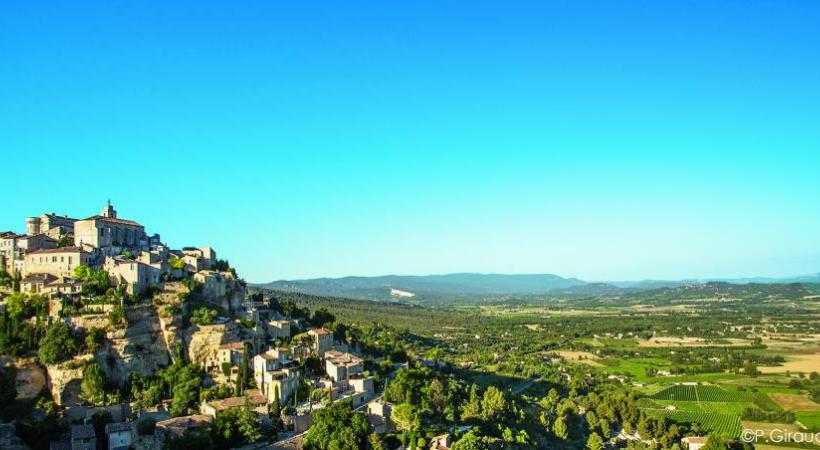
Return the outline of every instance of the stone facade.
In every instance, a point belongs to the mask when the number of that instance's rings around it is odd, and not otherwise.
[[[88,245],[96,248],[113,249],[106,253],[110,255],[117,254],[123,249],[136,249],[148,246],[148,238],[142,225],[134,221],[118,218],[116,212],[109,203],[99,215],[76,221],[74,225],[74,237],[75,245],[79,246]]]
[[[34,274],[47,274],[57,277],[72,277],[75,268],[81,265],[87,265],[90,257],[89,253],[78,247],[62,247],[35,251],[25,254],[23,275]]]
[[[109,274],[115,286],[124,284],[128,293],[133,295],[143,293],[150,285],[158,285],[160,281],[161,270],[157,267],[145,263],[138,260],[133,260],[119,256],[115,257],[106,257],[104,262],[103,267]]]

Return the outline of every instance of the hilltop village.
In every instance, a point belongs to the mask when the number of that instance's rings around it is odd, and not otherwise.
[[[342,400],[346,408],[367,412],[372,432],[391,431],[390,404],[381,401],[373,376],[364,365],[379,365],[388,375],[402,365],[366,357],[341,342],[334,331],[321,326],[326,318],[321,310],[311,314],[249,290],[236,271],[209,246],[173,249],[135,220],[122,218],[110,202],[97,214],[81,220],[51,213],[25,218],[25,235],[9,231],[0,234],[0,301],[10,356],[3,356],[3,366],[15,369],[18,398],[29,396],[37,405],[36,412],[55,421],[47,447],[54,450],[141,449],[183,448],[196,438],[196,429],[217,424],[235,430],[222,444],[222,448],[250,442],[265,442],[273,448],[298,448],[315,412]],[[27,448],[6,428],[4,448]]]
[[[289,450],[527,450],[550,448],[581,450],[752,450],[752,443],[740,440],[744,429],[762,430],[775,426],[798,432],[820,432],[820,332],[817,325],[820,285],[714,283],[561,298],[486,301],[443,307],[314,295],[248,286],[228,261],[207,245],[173,248],[107,203],[97,214],[81,220],[51,213],[25,219],[25,233],[0,232],[0,448],[22,450],[219,450],[235,448]]]

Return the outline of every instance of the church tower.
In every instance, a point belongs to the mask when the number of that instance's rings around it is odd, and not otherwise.
[[[104,217],[111,218],[116,218],[117,216],[116,210],[113,207],[109,199],[106,206],[102,209],[101,215]]]

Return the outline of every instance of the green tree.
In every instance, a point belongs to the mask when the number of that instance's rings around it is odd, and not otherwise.
[[[489,450],[490,447],[484,439],[480,437],[472,431],[470,431],[462,436],[461,438],[452,445],[451,450]]]
[[[481,400],[478,394],[478,386],[474,384],[470,388],[468,400],[462,407],[461,420],[467,422],[476,420],[481,418]]]
[[[381,438],[376,432],[370,434],[368,440],[369,446],[369,450],[385,450],[384,443]]]
[[[194,311],[191,318],[191,322],[200,325],[209,325],[215,320],[217,315],[217,311],[203,306],[195,310]]]
[[[351,403],[347,401],[339,401],[319,410],[314,413],[313,423],[305,437],[303,444],[303,450],[358,450],[366,448],[368,437],[368,422],[364,415],[353,411]]]
[[[481,416],[484,421],[491,422],[501,421],[507,408],[507,403],[503,392],[494,386],[489,386],[483,395],[481,402]]]
[[[240,446],[260,441],[263,436],[258,414],[254,412],[249,405],[243,405],[245,406],[228,409],[219,413],[213,423],[212,430],[215,447],[222,449],[234,448]]]
[[[83,371],[83,377],[81,383],[82,398],[91,403],[100,403],[105,393],[105,377],[101,367],[98,363],[92,362],[85,367]]]
[[[397,429],[407,435],[411,436],[410,448],[412,449],[415,443],[412,439],[413,434],[419,429],[421,424],[420,415],[416,408],[408,403],[402,403],[394,408],[390,417]]]
[[[568,437],[568,432],[566,424],[563,416],[559,416],[555,421],[553,425],[553,432],[555,436],[562,440],[566,440]]]
[[[40,362],[47,365],[63,361],[74,355],[77,350],[77,346],[73,338],[67,325],[62,322],[56,322],[47,327],[45,334],[40,341],[38,354]]]
[[[85,346],[87,351],[93,351],[102,343],[105,338],[105,331],[101,328],[91,327],[87,332],[84,340]]]
[[[600,435],[594,432],[589,436],[587,441],[586,448],[589,450],[602,450],[603,446],[603,441]]]

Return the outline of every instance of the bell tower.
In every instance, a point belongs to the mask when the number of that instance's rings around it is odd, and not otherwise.
[[[116,210],[114,208],[111,203],[110,198],[102,210],[101,214],[103,217],[112,218],[116,218],[117,216]]]

